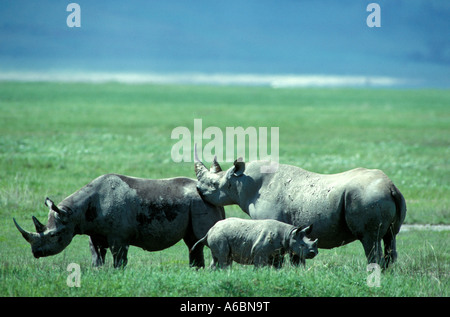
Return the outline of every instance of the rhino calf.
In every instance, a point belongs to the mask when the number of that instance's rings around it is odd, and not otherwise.
[[[224,207],[216,207],[202,200],[196,189],[196,180],[182,177],[163,179],[145,179],[113,174],[108,174],[99,177],[62,201],[58,206],[47,198],[44,202],[50,210],[47,225],[42,224],[33,216],[33,221],[37,232],[29,232],[21,228],[14,219],[15,225],[27,242],[31,243],[32,253],[37,258],[57,254],[67,247],[75,235],[82,234],[89,235],[93,266],[99,266],[104,264],[107,248],[111,249],[115,267],[124,267],[127,263],[127,254],[129,245],[137,246],[149,251],[156,251],[168,248],[183,238],[189,249],[219,220],[224,219]],[[189,254],[190,266],[204,266],[203,250],[199,249],[194,253]]]
[[[212,259],[211,268],[219,267],[224,268],[230,266],[233,260],[238,263],[243,264],[252,264],[257,267],[264,266],[273,266],[277,268],[281,268],[286,252],[299,257],[303,265],[305,265],[305,259],[310,259],[318,254],[317,243],[317,238],[314,242],[307,238],[312,229],[312,225],[304,229],[274,220],[269,219],[265,220],[249,220],[237,218],[227,218],[216,223],[208,232],[205,236],[194,245],[191,251],[195,249],[197,245],[201,243],[206,245],[211,249]]]

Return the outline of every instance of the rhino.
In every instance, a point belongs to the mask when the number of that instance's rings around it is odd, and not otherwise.
[[[36,217],[32,217],[37,232],[29,232],[21,228],[13,217],[15,225],[27,242],[31,244],[32,253],[36,258],[54,255],[65,249],[76,234],[84,234],[90,237],[89,242],[92,258],[92,264],[96,267],[104,264],[107,248],[111,251],[115,268],[126,266],[128,249],[130,245],[136,246],[148,251],[158,251],[170,247],[183,238],[189,249],[218,221],[225,218],[224,207],[216,207],[202,199],[196,189],[196,180],[182,177],[163,179],[146,179],[114,174],[107,174],[99,177],[66,198],[57,205],[50,199],[46,197],[45,204],[49,209],[47,225],[43,225]],[[189,265],[199,267],[204,267],[203,251],[201,247],[197,251],[189,253]]]
[[[311,259],[318,254],[317,243],[317,238],[314,242],[307,238],[307,235],[311,233],[313,226],[311,225],[305,228],[297,227],[273,219],[257,220],[253,220],[237,218],[226,218],[228,219],[218,221],[213,227],[209,229],[208,233],[194,245],[191,251],[195,249],[197,245],[202,244],[207,245],[211,250],[212,257],[211,268],[226,268],[231,265],[233,260],[238,263],[243,264],[252,264],[256,267],[267,266],[281,267],[286,253],[294,254],[299,257],[302,264],[305,265],[305,259]]]
[[[374,169],[358,168],[336,174],[318,174],[291,165],[279,164],[273,173],[264,172],[272,162],[262,161],[244,162],[240,159],[236,160],[230,169],[223,171],[215,157],[209,172],[195,154],[195,170],[198,181],[197,188],[204,199],[217,206],[236,204],[253,219],[273,219],[297,226],[306,226],[314,222],[314,227],[310,235],[310,239],[318,239],[318,247],[325,249],[335,248],[357,240],[361,241],[368,263],[376,263],[385,268],[397,259],[396,237],[406,216],[406,205],[404,197],[390,179],[380,170]],[[382,253],[381,239],[384,243],[384,257]]]

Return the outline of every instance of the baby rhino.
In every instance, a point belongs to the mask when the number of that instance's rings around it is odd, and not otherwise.
[[[233,261],[243,264],[252,264],[257,267],[264,266],[273,266],[278,268],[282,267],[284,256],[287,253],[299,257],[302,264],[305,265],[305,259],[311,259],[318,253],[317,244],[317,238],[314,242],[307,238],[312,229],[312,225],[303,229],[275,220],[270,219],[262,220],[249,220],[237,218],[228,218],[217,222],[214,226],[210,228],[206,235],[194,245],[191,251],[200,243],[207,245],[211,250],[213,261],[212,259],[211,268],[219,267],[224,268],[230,266]]]

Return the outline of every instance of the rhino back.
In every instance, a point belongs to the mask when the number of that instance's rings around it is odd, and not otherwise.
[[[314,223],[314,227],[311,239],[319,238],[319,247],[328,248],[353,241],[357,238],[348,227],[345,213],[350,204],[358,204],[359,207],[369,205],[376,201],[385,200],[390,202],[391,198],[390,190],[392,183],[384,173],[378,170],[359,168],[336,174],[321,174],[310,172],[294,166],[280,164],[278,172],[268,178],[263,184],[254,205],[250,205],[249,211],[252,218],[257,219],[275,219],[298,226],[307,226]]]
[[[179,178],[151,180],[122,176],[118,176],[122,181],[128,185],[131,191],[136,193],[136,202],[131,204],[135,209],[130,211],[131,222],[135,225],[135,234],[133,239],[133,243],[147,250],[152,251],[170,246],[177,242],[184,237],[189,224],[189,210],[193,194],[196,194],[195,181],[187,178]]]
[[[309,225],[318,209],[322,211],[324,214],[328,214],[336,209],[342,192],[342,185],[339,180],[334,181],[325,175],[310,172],[294,166],[280,164],[276,173],[266,175],[254,200],[249,206],[249,213],[252,219],[274,219],[295,225]],[[299,220],[305,223],[298,223]]]
[[[196,237],[201,237],[205,236],[209,229],[218,221],[225,218],[224,208],[215,206],[208,203],[203,200],[197,190],[197,181],[190,178],[180,177],[165,179],[150,180],[123,176],[118,176],[133,189],[137,191],[138,195],[145,203],[148,212],[138,214],[138,221],[141,223],[150,222],[153,220],[162,220],[166,219],[173,225],[185,228],[188,221],[187,217],[191,217],[192,229]]]
[[[189,202],[185,197],[190,195],[189,187],[195,187],[195,181],[185,178],[180,178],[156,180],[137,178],[114,174],[108,174],[99,177],[63,201],[60,205],[69,207],[79,213],[77,219],[81,219],[78,228],[80,233],[100,235],[119,240],[138,246],[150,251],[160,250],[172,245],[180,240],[184,235],[189,223]]]

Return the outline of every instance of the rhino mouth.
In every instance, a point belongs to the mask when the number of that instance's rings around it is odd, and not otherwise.
[[[306,259],[310,259],[314,258],[317,254],[315,251],[309,251],[305,256]]]
[[[44,256],[43,252],[41,251],[35,251],[34,253],[33,251],[33,255],[36,259],[40,259],[39,258]]]

